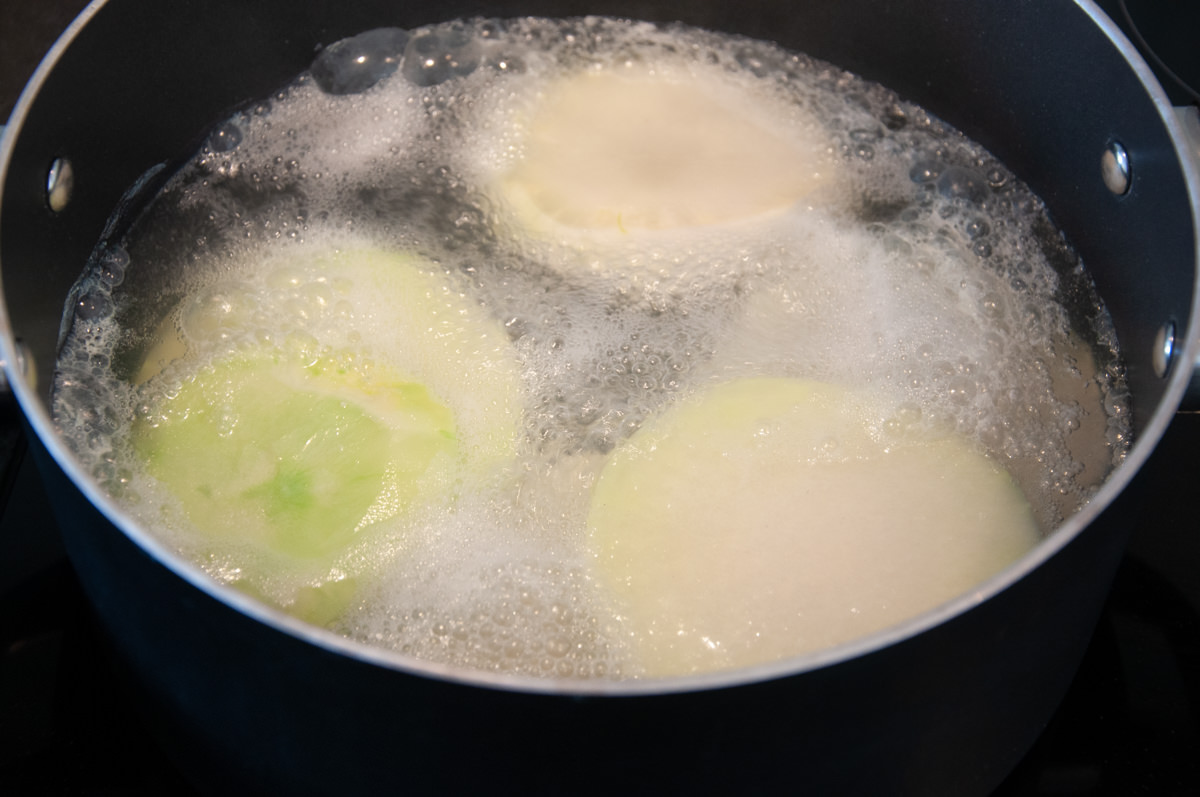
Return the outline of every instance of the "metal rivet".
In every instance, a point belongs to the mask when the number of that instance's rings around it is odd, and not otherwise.
[[[33,358],[28,348],[23,342],[18,340],[15,344],[15,355],[14,370],[22,376],[28,379],[32,379],[32,366]],[[11,390],[8,378],[8,363],[0,361],[0,394],[7,393]]]
[[[1175,326],[1173,322],[1167,322],[1159,330],[1156,336],[1153,348],[1152,363],[1155,374],[1161,378],[1166,376],[1170,368],[1175,352]]]
[[[73,167],[69,160],[60,157],[54,160],[50,167],[47,177],[47,199],[50,209],[56,213],[62,212],[70,202],[73,194],[75,180]]]
[[[1123,195],[1128,191],[1131,179],[1131,171],[1128,153],[1119,142],[1111,141],[1103,154],[1101,160],[1101,172],[1105,184],[1111,192],[1117,195]]]

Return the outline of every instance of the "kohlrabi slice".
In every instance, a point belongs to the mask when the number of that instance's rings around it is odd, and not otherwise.
[[[648,675],[674,675],[758,664],[841,643],[903,621],[969,591],[1019,557],[1039,538],[1027,501],[1007,473],[960,438],[890,439],[878,431],[882,418],[873,400],[824,383],[764,378],[725,383],[677,405],[644,426],[611,455],[595,486],[588,524],[599,573],[626,608],[635,644]]]
[[[399,513],[411,503],[423,485],[437,486],[436,474],[449,468],[459,456],[453,412],[422,385],[385,372],[366,376],[329,362],[280,353],[254,352],[233,355],[205,367],[160,405],[153,421],[137,425],[134,440],[149,473],[171,490],[194,526],[206,534],[252,544],[301,559],[322,556],[341,549],[362,527]]]
[[[417,506],[446,507],[464,481],[485,477],[514,456],[520,412],[520,369],[505,330],[476,302],[458,290],[440,268],[413,256],[368,249],[279,257],[184,299],[147,347],[147,364],[137,378],[148,401],[132,430],[132,444],[147,470],[174,498],[187,527],[188,549],[213,562],[220,578],[306,619],[327,623],[350,598],[359,570],[403,547],[405,522]],[[376,557],[363,554],[363,546],[383,534]]]
[[[551,84],[532,112],[518,120],[520,156],[499,184],[500,192],[532,232],[562,233],[574,229],[624,234],[736,222],[785,209],[826,184],[833,166],[825,139],[816,122],[780,124],[797,109],[770,107],[776,100],[766,95],[750,97],[717,75],[703,73],[668,77],[631,68],[625,72],[587,71]]]

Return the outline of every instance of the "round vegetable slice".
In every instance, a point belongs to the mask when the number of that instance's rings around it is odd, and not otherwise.
[[[843,389],[815,382],[765,378],[729,382],[674,407],[642,428],[614,453],[597,480],[587,524],[599,572],[624,605],[647,675],[667,676],[757,664],[841,643],[906,619],[966,592],[1013,561],[1037,541],[1037,530],[1028,504],[1007,473],[961,440],[884,441],[873,430],[870,402]]]
[[[192,523],[206,534],[258,545],[301,559],[321,556],[342,548],[361,527],[394,515],[411,503],[423,483],[436,483],[431,468],[446,469],[458,456],[453,414],[421,385],[389,375],[368,379],[325,362],[308,362],[281,354],[256,353],[232,356],[206,367],[163,404],[153,422],[137,426],[133,443],[145,460],[147,471],[174,492]]]
[[[355,249],[272,260],[253,273],[204,289],[184,299],[147,348],[147,363],[136,378],[150,401],[132,428],[131,445],[151,475],[175,497],[187,523],[186,546],[214,562],[213,569],[225,581],[307,619],[327,623],[350,600],[363,567],[372,567],[370,555],[344,559],[370,529],[391,528],[390,539],[403,534],[403,525],[386,524],[425,503],[452,502],[461,479],[487,475],[515,455],[520,396],[520,366],[504,331],[477,303],[455,290],[440,269],[410,255]]]
[[[586,72],[553,85],[525,125],[521,158],[502,181],[502,192],[534,228],[541,217],[564,228],[630,233],[733,222],[786,208],[824,185],[831,166],[821,138],[814,133],[782,132],[761,119],[762,111],[715,78],[668,79],[652,75]]]

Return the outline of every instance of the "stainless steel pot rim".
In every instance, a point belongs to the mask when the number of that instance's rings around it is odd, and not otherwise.
[[[457,668],[366,645],[307,624],[212,579],[198,567],[175,554],[128,516],[78,464],[62,439],[58,437],[48,411],[27,377],[14,366],[19,357],[6,303],[0,302],[0,354],[12,389],[31,427],[59,467],[93,505],[148,555],[193,586],[236,611],[281,632],[331,652],[399,672],[475,686],[537,694],[581,696],[622,696],[655,695],[725,688],[802,674],[863,656],[909,639],[972,609],[1029,575],[1080,534],[1129,484],[1167,428],[1188,387],[1194,363],[1200,363],[1200,291],[1196,289],[1190,307],[1191,326],[1169,374],[1164,396],[1129,453],[1089,502],[1023,558],[967,594],[895,626],[839,646],[753,667],[675,678],[617,681],[589,681],[537,678]],[[1170,102],[1150,69],[1126,37],[1091,0],[1075,0],[1120,51],[1147,90],[1174,144],[1188,189],[1195,245],[1196,284],[1200,286],[1200,165],[1183,154],[1187,139]],[[107,0],[95,0],[71,24],[40,65],[19,100],[0,144],[0,186],[4,183],[15,140],[31,103],[63,51]]]

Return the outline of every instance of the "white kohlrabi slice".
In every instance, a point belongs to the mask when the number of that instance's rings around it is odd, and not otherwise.
[[[1027,501],[1007,473],[961,439],[885,440],[875,431],[872,401],[831,385],[797,380],[762,378],[725,383],[677,405],[643,427],[615,452],[597,480],[589,518],[589,533],[599,573],[627,609],[630,625],[647,674],[667,676],[752,665],[831,646],[900,622],[966,592],[1016,559],[1037,541],[1037,531]]]

